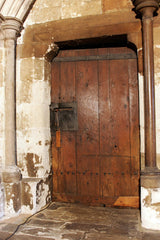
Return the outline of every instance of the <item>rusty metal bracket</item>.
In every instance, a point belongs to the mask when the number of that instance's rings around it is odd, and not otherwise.
[[[74,131],[78,130],[78,126],[77,111],[77,104],[76,102],[73,102],[69,103],[51,103],[50,108],[50,122],[51,132],[54,132],[58,130],[65,131]]]

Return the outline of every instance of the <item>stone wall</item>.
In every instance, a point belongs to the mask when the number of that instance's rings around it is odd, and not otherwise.
[[[50,201],[51,195],[50,183],[51,177],[50,150],[50,118],[49,114],[50,96],[50,63],[43,58],[37,58],[33,57],[27,58],[19,58],[18,56],[17,61],[17,131],[17,162],[19,167],[20,167],[23,178],[22,183],[22,211],[26,212],[34,212],[38,210],[48,202]]]
[[[50,200],[51,196],[51,188],[52,184],[51,173],[50,142],[51,138],[50,133],[49,113],[50,97],[50,64],[45,58],[46,51],[51,41],[46,41],[48,29],[43,30],[43,35],[39,35],[35,36],[33,33],[37,27],[41,27],[42,23],[44,28],[48,24],[56,21],[58,22],[67,19],[80,19],[84,16],[87,23],[87,18],[92,16],[96,18],[103,14],[107,16],[108,25],[122,23],[124,21],[136,22],[135,17],[135,13],[131,10],[133,7],[130,0],[115,1],[105,0],[41,0],[36,1],[28,17],[25,22],[21,37],[18,39],[17,52],[16,94],[17,100],[17,163],[21,171],[23,177],[22,182],[22,211],[32,213],[38,210]],[[157,155],[160,163],[160,110],[159,106],[160,98],[160,69],[159,65],[160,41],[159,39],[160,29],[159,25],[160,21],[160,15],[155,19],[154,30],[155,69],[156,97],[156,108],[157,130]],[[4,153],[4,139],[3,135],[4,127],[4,93],[4,83],[3,68],[4,64],[3,51],[3,42],[0,40],[0,100],[1,104],[0,113],[0,165],[3,165]],[[141,138],[141,148],[142,158],[144,155],[144,124],[143,101],[143,76],[142,69],[139,68],[139,78],[140,116]],[[55,29],[59,34],[59,40],[65,32],[65,29]],[[54,28],[49,36],[54,42]],[[138,45],[138,52],[141,53],[141,44]],[[136,40],[133,37],[133,42]],[[3,193],[3,185],[2,190]]]

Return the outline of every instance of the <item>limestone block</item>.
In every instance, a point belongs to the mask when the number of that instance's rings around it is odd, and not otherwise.
[[[20,80],[23,81],[32,81],[34,78],[34,58],[24,58],[26,59],[21,59],[20,64]]]
[[[113,11],[123,9],[124,11],[124,7],[125,8],[129,10],[133,8],[132,2],[129,0],[120,0],[122,1],[116,0],[113,1],[109,0],[102,0],[103,6],[105,12],[109,11]]]
[[[90,15],[101,14],[102,12],[101,4],[101,0],[83,0],[79,1],[75,0],[63,0],[61,9],[62,13],[61,17],[62,19],[78,17],[83,16]]]
[[[20,62],[20,80],[23,81],[28,81],[39,80],[43,80],[44,76],[44,58],[40,59],[33,57],[29,58],[21,59]]]
[[[60,19],[61,15],[61,8],[62,0],[51,1],[49,0],[36,0],[36,2],[33,7],[33,8],[30,13],[29,17],[27,18],[26,25],[30,25],[36,23],[40,23],[49,21],[56,20]]]
[[[26,130],[30,128],[38,128],[36,129],[43,128],[50,128],[50,119],[49,104],[30,104],[24,103],[18,106],[17,115],[17,129],[20,130]]]
[[[155,27],[153,30],[153,32],[154,36],[153,34],[154,42],[155,47],[156,45],[160,46],[160,37],[159,39],[160,33],[160,27]]]
[[[40,23],[45,22],[62,19],[77,17],[82,16],[99,14],[103,12],[102,11],[101,0],[79,0],[81,1],[73,0],[60,0],[56,1],[44,0],[37,0],[33,7],[33,8],[26,22],[26,25],[31,25],[35,23]]]
[[[34,69],[34,81],[37,80],[44,80],[44,62],[45,62],[43,58],[39,59],[40,58],[36,58],[32,59],[35,61],[33,61],[34,67],[33,65]]]
[[[154,50],[154,63],[155,77],[155,82],[156,86],[158,84],[160,84],[160,57],[159,59],[160,53],[160,45],[155,45]]]
[[[36,105],[43,104],[41,109],[42,109],[43,112],[43,109],[42,108],[47,109],[49,111],[48,105],[49,107],[51,100],[50,89],[51,85],[50,87],[50,82],[48,81],[34,81],[32,85],[32,103],[35,103]],[[43,106],[43,105],[47,105],[48,106]]]
[[[50,88],[51,82],[51,63],[47,61],[44,61],[44,79],[46,82],[47,80],[50,85],[49,86]]]
[[[50,95],[48,89],[50,89],[50,80],[51,68],[50,63],[47,63],[44,59],[44,58],[40,59],[36,58],[27,58],[18,61],[17,80],[17,103],[27,102],[28,103],[34,102],[39,103],[44,102],[48,104],[49,104]],[[44,80],[47,83],[43,83]],[[38,99],[33,99],[35,98],[40,98]]]
[[[40,177],[44,176],[45,177],[50,171],[50,129],[37,129],[39,128],[31,129],[33,128],[22,131],[17,131],[17,160],[18,166],[21,170],[23,177]]]

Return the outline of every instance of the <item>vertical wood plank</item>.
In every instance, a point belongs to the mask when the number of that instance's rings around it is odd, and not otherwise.
[[[110,88],[109,72],[109,68],[110,64],[108,60],[102,60],[104,61],[99,61],[98,68],[99,66],[99,109],[100,133],[100,153],[103,154],[111,154],[112,144],[112,124],[111,107]]]
[[[129,120],[129,104],[128,83],[128,77],[127,60],[110,60],[110,92],[111,100],[112,122],[112,154],[115,155],[130,155],[130,136],[129,129],[130,131]]]
[[[51,86],[51,102],[56,103],[60,102],[59,101],[60,91],[60,87],[61,83],[60,82],[60,63],[56,62],[53,62],[52,65],[51,76],[52,80],[50,81],[52,81]]]
[[[91,62],[77,62],[76,65],[76,69],[77,89],[78,111],[78,119],[79,129],[77,135],[77,153],[79,154],[83,153],[84,155],[87,154],[98,154],[99,148],[99,135],[98,122],[99,124],[98,115],[98,92],[97,69],[97,64],[96,60]]]
[[[71,193],[75,194],[76,192],[76,159],[75,142],[75,133],[73,132],[63,132],[62,135],[62,155],[61,157],[64,165],[65,183],[65,188],[66,186],[65,192],[67,193]]]
[[[135,60],[130,59],[128,62],[129,83],[129,88],[130,108],[130,132],[131,152],[131,183],[132,195],[138,196],[139,194],[139,181],[140,170],[139,156],[140,146],[139,137],[140,139],[139,132],[139,111],[138,92],[138,88],[137,69],[137,65]]]
[[[61,102],[72,102],[76,100],[75,97],[75,62],[61,62],[61,93],[60,91],[61,98]]]
[[[63,163],[63,178],[61,177],[62,182],[60,183],[65,186],[64,187],[63,192],[67,194],[74,193],[75,195],[76,191],[76,165],[75,144],[75,133],[74,131],[72,132],[64,131],[61,133],[62,137],[61,142],[62,140],[61,155],[61,160]],[[61,102],[71,102],[76,101],[75,82],[75,63],[73,62],[61,62],[61,81],[60,94]],[[69,55],[73,55],[75,51],[63,51],[61,56]]]

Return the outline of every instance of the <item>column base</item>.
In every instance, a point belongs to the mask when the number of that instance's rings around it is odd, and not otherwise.
[[[143,172],[141,176],[141,217],[142,227],[153,230],[160,230],[160,171],[157,171],[157,168],[155,172],[147,171]]]
[[[4,205],[4,217],[11,217],[18,215],[21,210],[21,174],[19,168],[15,166],[5,168],[2,172],[2,181],[4,189],[4,200],[5,198]]]
[[[32,214],[36,213],[38,211],[51,201],[52,191],[52,175],[49,174],[49,175],[43,178],[23,178],[22,181],[22,213],[25,214],[27,213]]]

